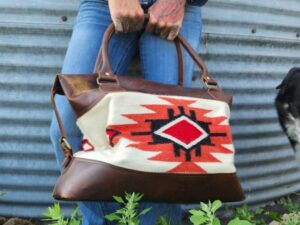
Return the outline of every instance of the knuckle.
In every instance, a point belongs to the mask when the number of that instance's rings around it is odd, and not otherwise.
[[[171,35],[169,35],[167,39],[171,41],[173,41],[175,38],[175,36]]]
[[[130,14],[130,12],[123,10],[119,12],[119,16],[122,18],[128,18]]]
[[[163,21],[159,21],[158,24],[159,27],[165,27],[166,25],[167,24]]]
[[[178,24],[174,24],[173,27],[174,30],[176,30],[180,29],[180,26]]]
[[[136,13],[132,11],[130,12],[128,12],[128,16],[131,20],[132,19],[136,18]]]
[[[142,18],[144,17],[144,12],[142,10],[138,10],[136,13],[137,17]]]
[[[169,22],[167,22],[165,26],[170,29],[171,28],[173,27],[173,24]]]
[[[155,18],[151,17],[150,18],[149,23],[153,25],[157,24],[157,20]]]

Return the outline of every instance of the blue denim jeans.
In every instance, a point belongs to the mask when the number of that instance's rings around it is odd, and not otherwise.
[[[142,74],[145,79],[170,84],[176,84],[178,80],[178,65],[175,44],[171,41],[164,40],[155,35],[148,33],[135,32],[126,34],[114,34],[110,42],[109,51],[111,65],[115,73],[120,75],[124,75],[129,63],[137,50],[139,48]],[[88,74],[92,73],[98,51],[100,47],[103,34],[108,25],[112,23],[107,2],[104,0],[83,0],[80,5],[78,14],[64,62],[62,70],[62,74]],[[104,215],[108,214],[114,211],[118,208],[118,204],[110,202],[79,202],[80,208],[83,215],[83,225],[97,225],[112,224],[104,219]],[[187,5],[181,33],[195,50],[199,48],[201,32],[201,11],[200,7]],[[74,114],[68,102],[64,96],[56,96],[57,105],[70,142],[75,152],[81,148],[81,143],[82,135],[75,123],[76,119]],[[148,203],[141,203],[141,208],[149,207],[153,208],[149,213],[141,218],[141,225],[154,225],[158,216],[165,215],[171,219],[171,224],[180,224],[182,215],[181,210],[181,206],[177,204],[168,204]],[[63,159],[63,155],[58,142],[60,135],[57,122],[55,117],[53,117],[50,130],[50,134],[58,162],[60,165]],[[191,86],[194,63],[184,50],[184,58],[185,86]]]

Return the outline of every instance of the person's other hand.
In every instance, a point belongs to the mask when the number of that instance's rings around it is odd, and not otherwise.
[[[144,22],[144,13],[142,8],[139,2],[139,0],[109,0],[109,7],[111,15],[112,20],[115,26],[116,31],[119,32],[133,32],[142,29]]]
[[[148,14],[149,12],[149,21],[146,28],[146,32],[151,32],[159,35],[163,38],[170,40],[174,40],[178,34],[182,25],[184,14],[184,7],[187,0],[157,0],[149,9]]]

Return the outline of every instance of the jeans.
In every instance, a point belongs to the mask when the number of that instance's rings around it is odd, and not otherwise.
[[[177,84],[178,80],[178,66],[176,49],[174,43],[171,41],[164,40],[157,36],[149,33],[135,32],[126,34],[114,34],[110,42],[109,49],[110,60],[113,71],[119,75],[124,75],[129,63],[136,52],[139,48],[142,73],[144,79],[170,84]],[[88,74],[92,73],[98,51],[100,47],[103,34],[108,25],[112,23],[107,2],[104,0],[83,0],[80,5],[78,14],[64,62],[62,70],[62,74]],[[112,224],[105,220],[104,216],[116,210],[119,204],[111,202],[80,202],[79,204],[83,217],[83,225],[97,225]],[[194,49],[199,49],[201,30],[201,11],[200,7],[187,5],[185,11],[185,15],[182,28],[180,33],[184,36]],[[81,143],[82,135],[75,123],[76,119],[70,105],[64,96],[57,95],[56,98],[57,105],[65,127],[69,141],[75,151],[81,149]],[[180,224],[182,215],[181,210],[181,206],[177,204],[173,204],[149,203],[141,203],[141,208],[150,207],[152,208],[150,212],[141,218],[141,225],[154,225],[158,216],[165,215],[171,219],[171,224]],[[55,150],[57,161],[60,165],[64,158],[58,142],[60,134],[56,119],[53,115],[50,131],[51,140]],[[185,76],[184,80],[185,86],[191,86],[194,67],[194,63],[184,50],[184,68]]]

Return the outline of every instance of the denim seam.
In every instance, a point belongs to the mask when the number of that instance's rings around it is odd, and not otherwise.
[[[116,68],[114,72],[115,73],[117,73],[118,69],[119,71],[120,66],[126,57],[127,55],[128,57],[128,52],[129,52],[128,50],[132,47],[135,42],[135,39],[133,39],[133,41],[128,44],[128,45],[124,50],[124,54],[122,54],[122,56],[116,66]]]
[[[145,59],[144,55],[141,50],[143,44],[140,40],[139,42],[140,50],[139,48],[140,61],[142,73],[142,78],[145,79],[145,72],[144,72],[146,67],[145,66],[145,62],[144,58]]]

